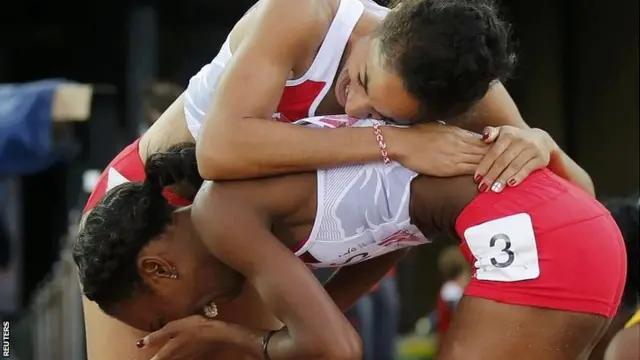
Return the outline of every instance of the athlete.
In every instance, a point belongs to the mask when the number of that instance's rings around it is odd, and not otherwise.
[[[478,132],[489,126],[487,140],[483,142],[459,129],[428,124],[420,124],[407,128],[384,129],[388,148],[383,153],[414,171],[439,176],[474,174],[480,189],[499,191],[508,186],[517,186],[532,170],[548,165],[551,170],[593,192],[593,186],[587,174],[565,155],[546,132],[528,127],[500,81],[512,68],[514,56],[509,50],[508,25],[499,18],[495,6],[488,0],[437,0],[407,1],[383,20],[379,14],[388,12],[366,0],[369,11],[358,0],[260,0],[235,26],[213,61],[192,78],[186,91],[143,136],[125,149],[107,166],[87,204],[85,214],[91,210],[108,189],[126,180],[144,181],[144,159],[174,144],[197,140],[198,165],[204,178],[217,180],[248,178],[303,171],[380,160],[381,150],[370,129],[347,128],[333,129],[313,129],[285,124],[304,117],[347,112],[352,115],[382,117],[404,124],[441,119]],[[91,360],[132,357],[137,349],[114,349],[114,339],[137,338],[139,333],[107,317],[84,299],[88,354]],[[174,205],[188,204],[188,195],[177,188],[164,193]]]
[[[189,359],[214,347],[231,347],[252,356],[269,359],[358,359],[362,356],[358,336],[341,312],[379,280],[404,253],[405,248],[424,243],[436,233],[449,233],[461,239],[461,249],[475,270],[439,354],[439,359],[468,359],[472,353],[476,359],[580,359],[587,356],[618,307],[626,276],[625,251],[620,232],[607,210],[583,190],[544,169],[533,173],[517,187],[509,187],[500,194],[479,191],[471,176],[440,178],[419,175],[386,158],[384,162],[343,167],[308,173],[233,182],[205,183],[190,207],[175,210],[162,195],[162,188],[197,171],[192,148],[154,156],[147,163],[147,181],[122,184],[111,191],[88,216],[74,249],[84,293],[109,315],[146,332],[163,328],[142,341],[140,346],[164,345],[156,359]],[[217,321],[208,321],[195,314],[215,315],[224,313],[223,305],[241,291],[244,280],[255,287],[269,310],[287,326],[278,331],[261,331]],[[378,121],[335,117],[305,119],[305,123],[320,126],[348,124],[382,133]],[[345,267],[323,289],[307,267]],[[168,321],[188,317],[165,326]]]

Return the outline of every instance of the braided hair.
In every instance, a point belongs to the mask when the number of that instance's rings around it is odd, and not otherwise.
[[[144,247],[163,233],[172,220],[172,214],[175,209],[165,198],[162,193],[165,187],[184,182],[198,189],[203,181],[198,172],[195,154],[195,145],[191,143],[183,143],[171,147],[166,151],[153,154],[147,159],[145,167],[146,180],[142,182],[128,182],[111,189],[89,213],[73,247],[73,258],[77,265],[84,295],[90,300],[95,302],[107,313],[120,301],[131,298],[136,290],[148,290],[138,272],[136,259],[139,253]]]
[[[511,50],[509,25],[500,18],[497,7],[492,0],[404,0],[398,8],[388,14],[379,27],[374,31],[373,38],[379,40],[382,64],[400,76],[407,91],[419,100],[421,109],[421,117],[425,120],[445,119],[462,114],[487,93],[492,83],[505,80],[511,72],[515,64],[516,56]]]

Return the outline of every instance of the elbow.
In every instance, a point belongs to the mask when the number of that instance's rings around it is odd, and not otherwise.
[[[216,181],[227,180],[233,178],[234,172],[236,167],[237,161],[234,157],[230,156],[228,151],[226,151],[227,145],[218,141],[200,141],[196,143],[196,155],[198,170],[202,179]]]

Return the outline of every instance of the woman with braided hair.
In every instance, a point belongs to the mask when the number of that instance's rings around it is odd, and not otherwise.
[[[517,187],[506,188],[502,193],[479,192],[471,176],[440,178],[419,175],[395,162],[371,163],[261,179],[203,184],[190,207],[173,208],[162,197],[163,186],[185,178],[184,164],[196,169],[193,149],[154,155],[147,161],[146,182],[122,184],[112,189],[87,217],[73,250],[84,292],[108,314],[140,330],[155,331],[139,342],[143,350],[160,346],[154,360],[194,359],[224,349],[260,359],[362,359],[359,337],[342,313],[363,293],[369,290],[411,247],[426,243],[433,235],[444,232],[461,240],[461,250],[475,271],[439,352],[439,359],[500,359],[544,360],[585,359],[618,308],[626,274],[624,243],[617,227],[607,210],[587,193],[545,169],[533,173]],[[237,315],[227,308],[244,288],[254,288],[264,302],[262,317],[273,314],[287,326],[280,329],[278,322],[252,327],[220,320]],[[381,130],[383,122],[333,116],[304,119],[307,126],[353,126]],[[307,267],[340,267],[340,271],[322,288]],[[250,307],[235,311],[252,311]]]
[[[127,333],[141,338],[148,331],[160,328],[168,320],[177,319],[200,312],[210,299],[210,293],[234,300],[224,306],[225,311],[220,315],[220,319],[233,321],[249,327],[269,330],[281,328],[281,324],[276,318],[264,309],[264,305],[251,287],[245,286],[237,273],[219,263],[188,229],[190,208],[180,208],[166,200],[167,188],[187,199],[192,199],[203,180],[198,173],[193,144],[183,143],[172,146],[166,151],[153,154],[146,162],[144,171],[145,180],[141,182],[125,182],[106,195],[84,219],[81,230],[73,250],[75,259],[79,269],[83,293],[86,300],[85,307],[100,303],[102,311],[118,318],[114,304],[121,304],[121,308],[129,308],[135,319],[126,322],[143,331],[130,329]],[[192,265],[181,269],[180,281],[169,283],[170,287],[159,293],[143,281],[147,274],[155,274],[160,279],[179,279],[175,267],[146,261],[145,255],[158,252],[186,255],[182,260]],[[101,321],[103,328],[93,330],[99,332],[115,351],[103,354],[108,357],[122,349],[136,355],[136,359],[149,359],[158,349],[137,350],[132,342],[128,344]],[[216,360],[244,360],[243,354],[223,349],[216,352]],[[200,288],[186,281],[188,275],[194,281],[209,279],[207,287]],[[145,320],[149,314],[164,314],[151,321]],[[160,299],[160,301],[137,301],[142,298]],[[188,302],[197,298],[195,305]],[[182,249],[194,250],[186,253]]]

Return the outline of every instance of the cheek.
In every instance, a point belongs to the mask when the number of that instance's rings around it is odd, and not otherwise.
[[[182,316],[189,307],[193,297],[193,288],[182,279],[181,280],[165,287],[161,290],[156,292],[154,300],[162,309],[162,310],[167,316],[176,317]]]
[[[358,73],[358,71],[361,67],[362,63],[366,60],[367,49],[365,41],[360,41],[355,45],[350,54],[346,64],[349,70],[351,76]]]
[[[181,296],[177,296],[169,301],[164,301],[162,308],[162,312],[164,315],[164,320],[171,321],[183,318],[189,316],[193,315],[194,308],[189,303],[189,296],[186,294],[182,294]]]

